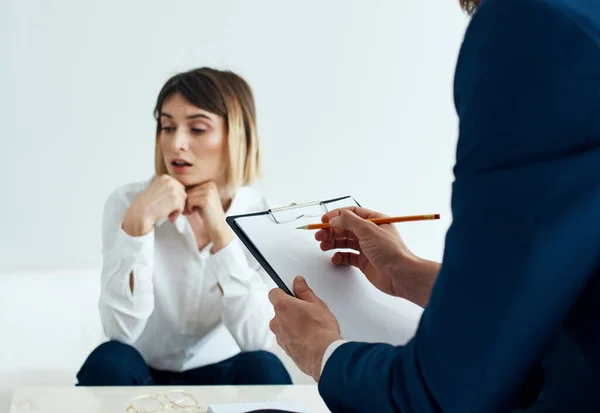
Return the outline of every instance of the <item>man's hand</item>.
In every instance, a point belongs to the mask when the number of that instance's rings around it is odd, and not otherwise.
[[[322,221],[330,224],[332,229],[318,231],[315,235],[316,240],[321,242],[321,249],[325,251],[336,249],[353,249],[358,253],[346,252],[336,252],[332,258],[332,263],[336,265],[351,265],[359,268],[373,285],[385,293],[410,300],[414,303],[423,307],[427,304],[435,279],[439,271],[439,264],[419,258],[408,249],[394,225],[388,224],[378,226],[366,219],[386,217],[385,215],[359,207],[351,207],[332,211],[322,217]]]
[[[294,293],[297,297],[291,297],[282,290],[277,288],[270,291],[269,298],[275,309],[275,316],[270,323],[270,328],[276,336],[277,342],[303,372],[311,376],[317,381],[320,377],[323,355],[330,344],[342,338],[341,337],[339,325],[335,317],[324,302],[316,296],[303,277],[296,277],[294,281]]]

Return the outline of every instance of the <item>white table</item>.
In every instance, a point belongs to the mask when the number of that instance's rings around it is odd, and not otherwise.
[[[123,413],[133,397],[145,394],[154,394],[171,390],[182,389],[195,396],[200,405],[199,412],[205,413],[208,404],[221,402],[252,401],[259,401],[281,399],[294,399],[304,407],[314,413],[328,413],[329,411],[320,396],[316,385],[293,385],[289,386],[196,386],[174,387],[63,387],[28,387],[18,388],[13,395],[10,413],[23,413],[27,412],[44,413]]]

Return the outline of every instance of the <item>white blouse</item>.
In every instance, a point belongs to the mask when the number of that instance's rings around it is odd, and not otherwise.
[[[161,220],[150,233],[139,237],[131,237],[121,229],[124,214],[136,197],[147,188],[150,181],[127,185],[116,190],[107,200],[104,211],[103,228],[103,266],[101,280],[102,285],[99,307],[102,322],[107,338],[132,345],[140,352],[148,365],[156,369],[179,372],[215,363],[236,355],[241,351],[268,349],[272,346],[274,338],[268,324],[274,314],[267,292],[275,285],[237,238],[215,254],[211,254],[211,243],[199,252],[192,228],[185,217],[181,216],[173,223],[165,219]],[[238,190],[226,215],[232,215],[260,211],[268,208],[266,201],[253,189],[245,187]],[[132,294],[129,284],[130,272],[134,273],[134,290]],[[222,295],[217,283],[223,288]]]

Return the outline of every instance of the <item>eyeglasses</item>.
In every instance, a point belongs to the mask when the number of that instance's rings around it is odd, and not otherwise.
[[[181,411],[192,413],[197,413],[199,407],[196,398],[183,390],[174,390],[164,393],[159,393],[153,396],[151,395],[142,395],[134,398],[125,410],[126,412],[141,413],[172,412]]]
[[[316,201],[318,202],[312,202],[301,204],[292,203],[291,205],[284,207],[269,209],[268,212],[273,220],[278,224],[288,223],[306,217],[320,217],[325,213],[329,212],[326,204]],[[297,208],[303,209],[303,214],[298,215]]]

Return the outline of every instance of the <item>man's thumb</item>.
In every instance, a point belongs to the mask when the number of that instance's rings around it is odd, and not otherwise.
[[[315,295],[313,291],[309,286],[304,277],[300,276],[296,276],[294,280],[294,293],[297,298],[304,301],[311,302],[315,302],[319,300],[317,296]]]
[[[340,216],[333,219],[328,223],[335,228],[338,228],[347,230],[355,234],[360,239],[366,232],[370,230],[373,224],[371,222],[364,219],[360,217],[351,211],[345,210],[341,212]]]

